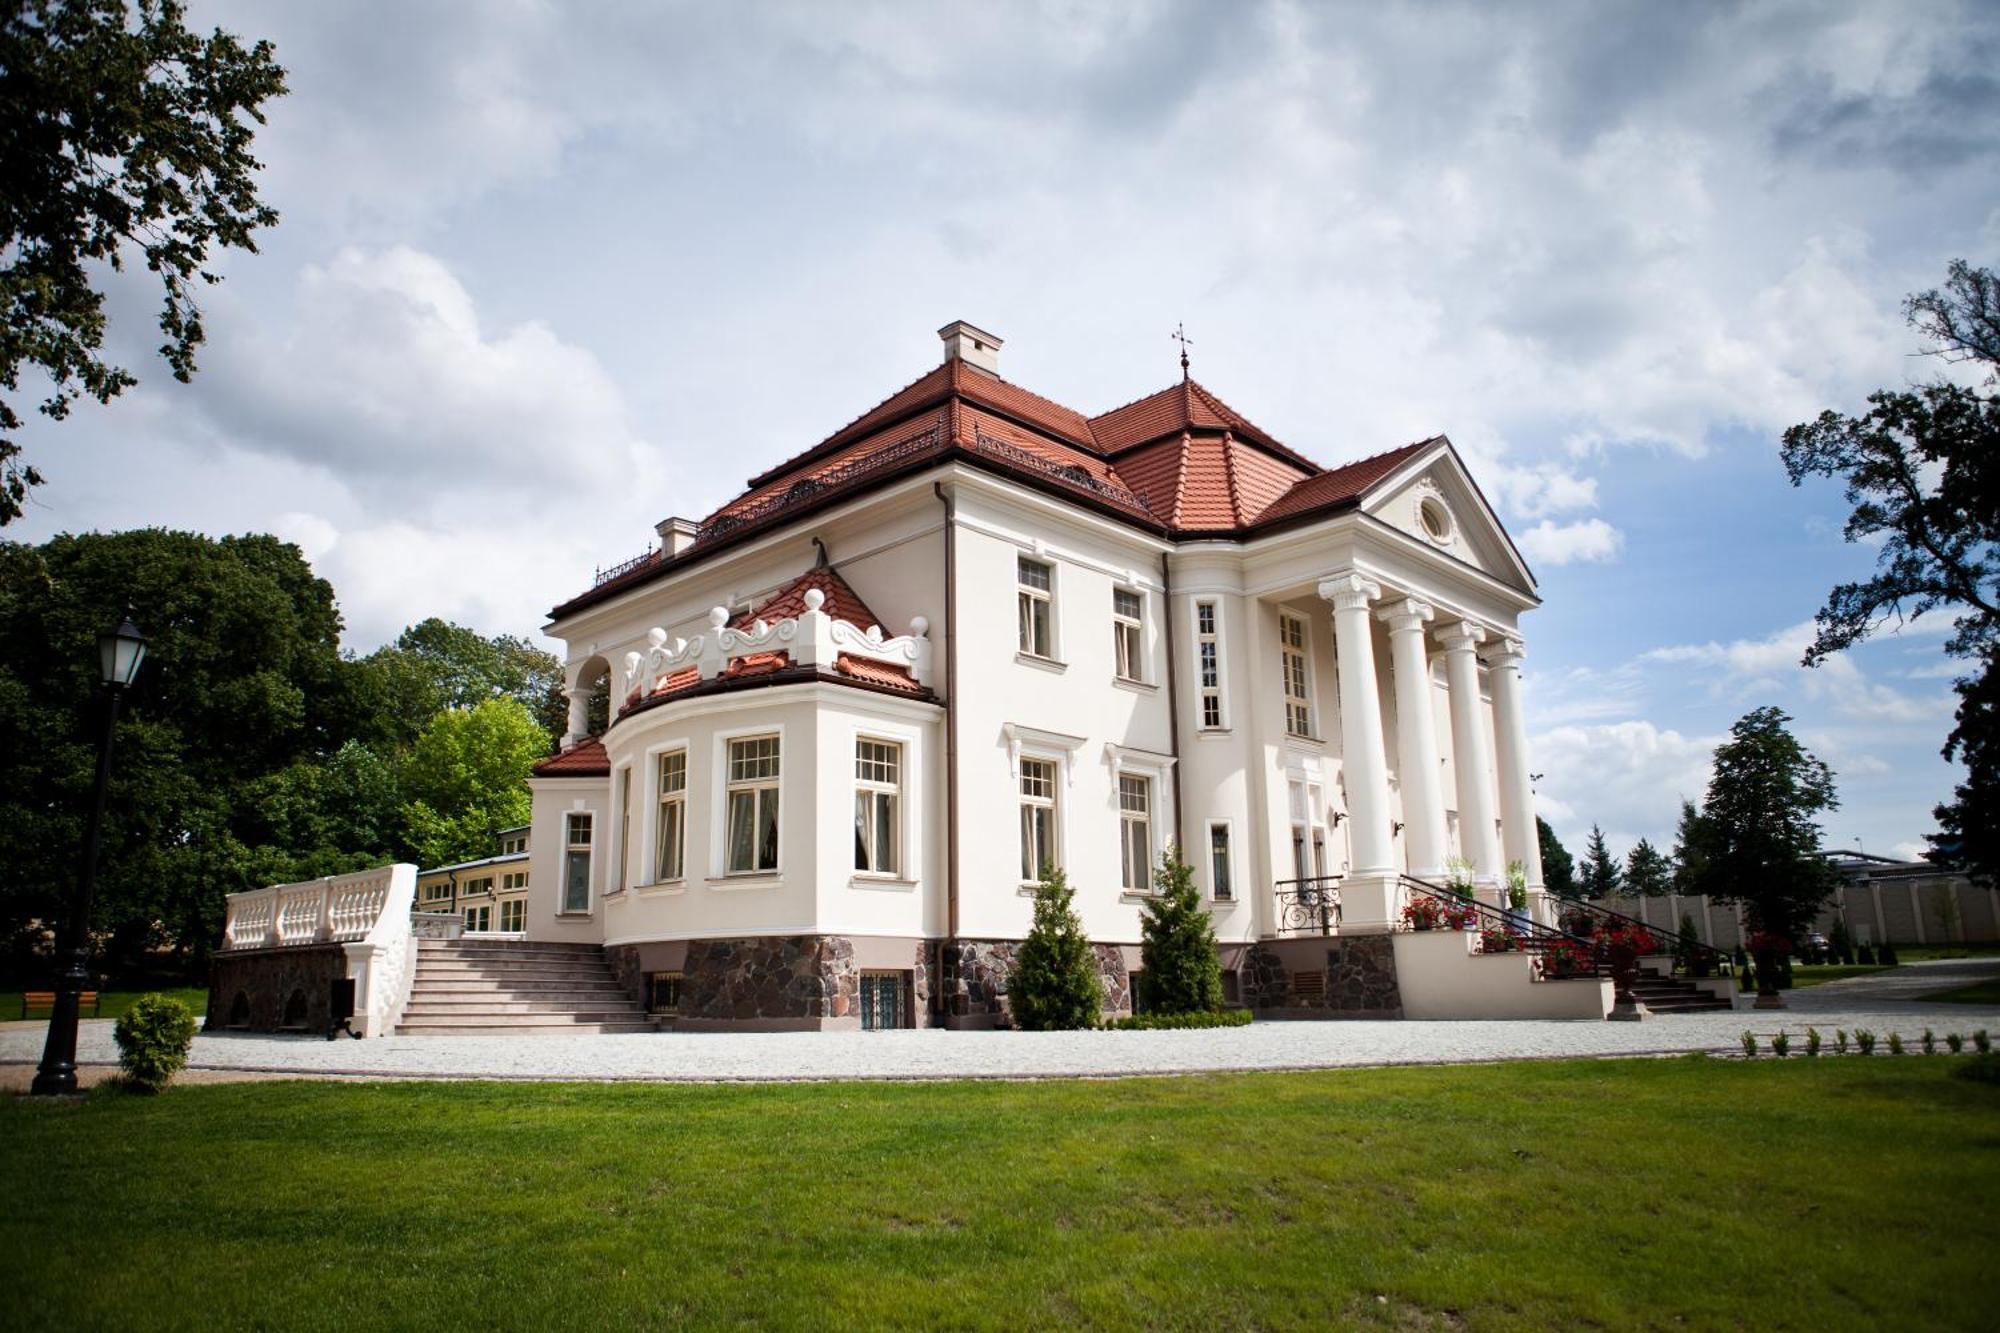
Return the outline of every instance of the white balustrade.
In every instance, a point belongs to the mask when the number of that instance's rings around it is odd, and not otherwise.
[[[709,614],[709,631],[690,640],[671,639],[663,628],[648,631],[646,651],[625,654],[622,696],[648,697],[666,676],[693,666],[704,681],[721,675],[733,660],[747,655],[775,651],[788,651],[795,665],[831,669],[840,654],[905,668],[920,686],[930,686],[933,674],[933,646],[928,637],[928,619],[915,616],[906,635],[885,638],[879,625],[864,630],[848,621],[834,620],[823,611],[824,594],[816,588],[805,592],[806,609],[799,617],[770,622],[760,620],[744,631],[727,627],[727,608],[715,607]]]
[[[223,957],[235,951],[340,944],[347,956],[346,974],[356,982],[356,1028],[366,1035],[381,1035],[393,1031],[408,998],[416,954],[410,920],[415,898],[416,866],[397,864],[311,881],[274,886],[227,896]]]

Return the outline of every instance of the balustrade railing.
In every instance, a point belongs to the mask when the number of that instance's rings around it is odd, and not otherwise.
[[[355,982],[356,1034],[381,1035],[393,1030],[407,1001],[415,963],[412,927],[416,866],[402,864],[228,895],[223,948],[217,955],[218,965],[240,951],[336,944],[345,951],[345,974]]]
[[[1594,939],[1615,928],[1644,930],[1654,937],[1666,952],[1688,956],[1691,972],[1704,965],[1713,969],[1716,976],[1729,976],[1734,971],[1731,955],[1695,940],[1685,940],[1677,933],[1586,900],[1551,895],[1549,901],[1565,932],[1577,937]]]
[[[1276,930],[1279,935],[1304,936],[1320,935],[1331,936],[1338,934],[1341,908],[1339,875],[1275,881]]]
[[[1523,911],[1503,910],[1450,887],[1403,874],[1401,881],[1406,901],[1401,929],[1454,929],[1478,932],[1482,953],[1521,952],[1532,955],[1543,978],[1609,976],[1609,968],[1601,942],[1536,923]],[[1418,925],[1426,919],[1440,924]]]

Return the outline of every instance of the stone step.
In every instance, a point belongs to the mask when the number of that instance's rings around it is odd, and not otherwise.
[[[549,978],[554,979],[610,979],[613,975],[607,965],[590,966],[576,965],[541,965],[525,963],[513,966],[432,963],[427,961],[419,964],[415,978],[420,981],[427,978],[481,980]]]
[[[419,941],[419,957],[519,957],[534,956],[588,958],[601,956],[601,949],[595,946],[510,942]]]
[[[407,1004],[407,1011],[415,1011],[447,1013],[471,1010],[564,1012],[581,1010],[628,1009],[633,1007],[629,999],[621,994],[522,996],[492,994],[440,996],[416,993]]]
[[[501,1008],[443,1013],[421,1013],[413,1017],[406,1016],[405,1023],[445,1027],[516,1022],[538,1025],[569,1025],[610,1021],[645,1021],[649,1017],[632,1005],[591,1007],[578,1009],[516,1010]]]
[[[453,994],[481,995],[508,992],[524,994],[626,994],[623,986],[608,978],[519,981],[488,979],[453,979],[447,980],[419,978],[412,986],[413,993],[448,995]]]

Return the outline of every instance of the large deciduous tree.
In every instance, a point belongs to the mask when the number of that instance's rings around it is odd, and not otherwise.
[[[1792,938],[1808,927],[1836,885],[1836,875],[1821,851],[1818,817],[1837,806],[1832,772],[1790,735],[1788,715],[1776,707],[1754,709],[1733,725],[1729,739],[1717,748],[1709,787],[1691,833],[1695,855],[1688,889],[1723,903],[1739,903],[1745,908],[1751,928]]]
[[[484,637],[471,629],[433,617],[408,627],[394,642],[359,660],[359,688],[367,695],[370,722],[378,733],[371,740],[410,745],[441,710],[471,707],[490,699],[511,698],[520,702],[555,741],[566,731],[567,709],[561,665],[554,656],[515,636]]]
[[[248,46],[219,28],[204,38],[187,29],[180,0],[17,0],[0,22],[0,327],[0,526],[19,516],[28,488],[42,480],[13,438],[23,423],[11,400],[27,367],[47,380],[41,413],[59,421],[84,394],[105,403],[138,381],[130,371],[105,359],[104,271],[144,265],[163,286],[160,352],[177,380],[188,381],[205,334],[196,285],[220,280],[210,265],[210,248],[255,250],[254,232],[277,222],[277,214],[258,197],[251,143],[265,103],[286,91],[270,42]]]
[[[1782,456],[1794,485],[1813,475],[1842,479],[1852,510],[1844,531],[1850,541],[1873,543],[1879,551],[1873,577],[1835,586],[1817,617],[1819,631],[1804,660],[1810,666],[1865,639],[1884,623],[1934,614],[1949,615],[1955,624],[1945,650],[1967,662],[1967,673],[1956,682],[1961,702],[1943,753],[1966,763],[1967,779],[1935,813],[1942,832],[1932,837],[1935,858],[1989,878],[2000,871],[2000,658],[2000,394],[2000,279],[1991,271],[1954,260],[1944,288],[1916,294],[1905,304],[1905,316],[1939,358],[1985,371],[1980,386],[1943,378],[1906,390],[1883,390],[1869,396],[1870,410],[1857,418],[1830,411],[1785,432]]]
[[[551,741],[539,723],[517,699],[505,697],[485,700],[469,708],[449,708],[437,714],[412,746],[403,768],[404,820],[407,841],[423,865],[434,866],[491,854],[494,835],[501,829],[528,823],[531,800],[525,784],[534,763],[548,753]]]

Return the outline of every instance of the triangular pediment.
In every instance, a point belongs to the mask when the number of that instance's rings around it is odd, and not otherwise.
[[[1534,576],[1449,441],[1441,437],[1372,487],[1360,502],[1363,512],[1425,545],[1533,596],[1537,594]]]

